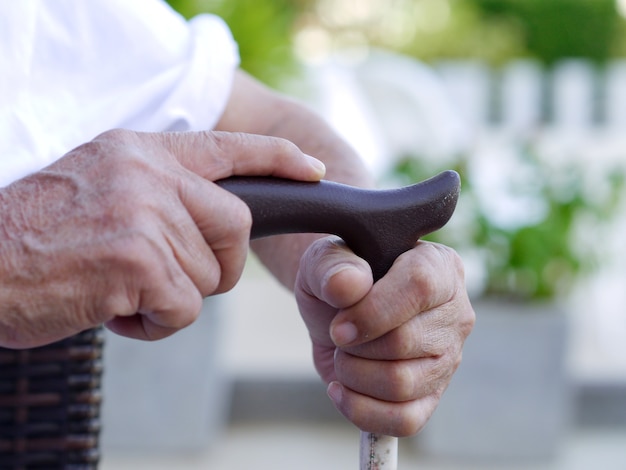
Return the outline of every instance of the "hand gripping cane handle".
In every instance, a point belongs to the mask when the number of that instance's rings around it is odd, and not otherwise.
[[[456,205],[460,189],[459,175],[453,171],[445,171],[423,182],[397,189],[385,190],[368,190],[326,181],[311,183],[264,177],[233,177],[218,181],[218,185],[241,198],[250,208],[253,220],[251,232],[251,239],[286,233],[321,233],[337,235],[342,238],[355,254],[366,260],[372,268],[375,281],[383,277],[398,256],[414,247],[419,238],[442,227],[451,217]],[[387,462],[386,469],[393,470],[397,443],[395,439],[368,433],[361,433],[361,470],[372,470],[379,467],[383,460]]]

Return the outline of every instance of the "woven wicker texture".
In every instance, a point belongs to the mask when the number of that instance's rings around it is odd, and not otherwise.
[[[103,332],[101,327],[83,332],[65,340],[42,347],[24,350],[15,350],[0,348],[0,470],[88,470],[97,468],[99,457],[98,440],[100,428],[99,420],[101,397],[100,387],[102,371]]]

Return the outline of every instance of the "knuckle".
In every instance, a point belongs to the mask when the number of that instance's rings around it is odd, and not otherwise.
[[[451,265],[454,267],[461,278],[464,278],[465,274],[464,264],[460,255],[454,250],[446,246],[448,255],[451,260]]]
[[[229,207],[228,211],[223,211],[228,214],[221,222],[222,225],[221,232],[222,237],[226,240],[235,240],[239,243],[247,242],[248,237],[252,226],[253,221],[251,212],[248,206],[244,203],[238,200],[237,201],[233,195],[232,199],[233,203]]]
[[[100,139],[109,140],[121,140],[125,138],[133,132],[126,129],[118,128],[113,129],[107,130],[98,135],[94,140],[102,140]]]
[[[142,233],[136,230],[128,230],[123,234],[118,234],[101,248],[105,251],[95,258],[99,272],[104,272],[101,278],[106,280],[107,295],[101,296],[96,309],[93,313],[99,322],[106,321],[115,317],[132,315],[139,307],[142,286],[149,286],[156,282],[157,270],[154,261],[157,257],[155,253],[155,249]]]
[[[416,398],[417,387],[416,378],[417,375],[409,363],[402,361],[390,365],[387,373],[386,384],[391,393],[391,400],[398,402],[402,402],[414,399]]]
[[[211,287],[210,285],[209,295],[225,293],[232,289],[237,283],[238,279],[239,278],[235,275],[224,271],[223,270],[221,275]]]
[[[447,267],[447,269],[455,274],[454,280],[456,281],[455,287],[459,287],[463,282],[465,278],[465,267],[461,256],[452,248],[444,245],[433,243],[431,247],[436,250],[443,265]]]
[[[410,272],[408,279],[408,284],[411,290],[412,298],[421,303],[427,302],[436,297],[437,292],[440,287],[433,276],[430,275],[430,267],[423,264],[416,265]],[[417,311],[423,310],[423,306],[419,304]]]
[[[248,206],[244,203],[239,203],[234,205],[231,215],[231,221],[233,226],[233,230],[238,233],[242,233],[247,234],[251,229],[253,221],[251,212]]]
[[[413,263],[408,273],[408,296],[412,300],[414,309],[418,312],[424,311],[448,303],[461,293],[464,288],[464,264],[456,251],[446,246],[434,243],[426,243],[420,246],[421,259],[417,262]]]
[[[426,424],[427,420],[421,412],[416,410],[409,410],[406,412],[398,415],[393,426],[394,435],[398,437],[408,437],[416,435],[423,429]]]
[[[300,152],[300,151],[297,145],[287,139],[275,137],[271,139],[272,146],[273,146],[276,153],[282,156],[290,156]]]
[[[451,363],[451,372],[454,373],[460,366],[462,362],[463,357],[463,353],[461,349],[458,353],[459,354],[454,355],[453,359]]]
[[[216,148],[222,150],[228,149],[232,144],[237,143],[239,138],[241,138],[241,134],[236,132],[210,131],[206,131],[201,134],[206,138],[207,142],[211,142]]]
[[[154,173],[155,167],[151,159],[145,157],[145,153],[140,142],[135,141],[131,131],[120,129],[113,129],[105,132],[89,142],[82,144],[73,151],[88,156],[88,161],[94,162],[91,166],[91,176],[95,187],[103,187],[108,191],[107,200],[111,193],[121,192],[126,193],[126,200],[131,201],[135,197],[141,195],[140,188],[146,185],[136,183],[147,179]],[[133,193],[132,197],[128,195],[129,191]]]
[[[127,143],[136,135],[136,133],[127,129],[115,128],[103,132],[95,137],[92,141],[93,143],[101,145],[114,146],[122,144]]]
[[[393,417],[390,424],[392,434],[398,437],[409,437],[418,434],[426,425],[433,413],[441,396],[437,394],[433,394],[405,404]]]
[[[463,309],[463,313],[461,315],[460,325],[460,329],[461,335],[463,340],[469,336],[475,325],[476,319],[476,315],[474,309],[467,299],[467,307]]]
[[[142,278],[146,276],[150,277],[154,275],[153,260],[157,259],[154,244],[148,240],[147,236],[140,230],[128,228],[125,233],[115,239],[111,244],[111,249],[110,262],[120,270],[126,273],[132,278]]]
[[[184,303],[181,306],[174,310],[172,314],[168,315],[166,323],[168,328],[178,331],[187,327],[194,323],[198,317],[202,306],[202,297],[197,293],[196,295],[189,295],[184,299]]]
[[[408,324],[395,330],[391,334],[393,335],[385,343],[387,350],[385,353],[386,357],[402,360],[403,359],[410,359],[419,355],[419,351],[420,339],[422,334],[420,326],[415,324],[418,322],[411,322],[411,325]]]
[[[206,162],[210,165],[211,172],[230,174],[233,172],[236,161],[232,156],[237,154],[239,150],[244,148],[250,145],[250,135],[240,132],[207,131],[202,134],[209,145],[208,152],[211,156],[210,162]]]
[[[137,301],[131,293],[124,290],[117,290],[111,292],[103,298],[92,313],[93,317],[90,319],[95,323],[102,323],[117,317],[123,317],[134,314],[137,309]]]
[[[214,294],[219,287],[222,275],[222,271],[218,262],[209,262],[205,264],[206,268],[205,269],[203,278],[201,282],[200,291],[203,296],[208,296]]]

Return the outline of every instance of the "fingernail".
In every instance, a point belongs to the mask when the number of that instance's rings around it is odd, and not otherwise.
[[[331,382],[327,389],[327,393],[329,397],[333,402],[334,404],[339,405],[342,399],[342,393],[343,393],[341,384],[337,382]]]
[[[358,331],[356,327],[353,323],[348,322],[344,322],[333,326],[331,330],[331,337],[335,345],[339,347],[349,344],[356,340],[358,335]]]
[[[312,156],[305,154],[308,159],[313,167],[314,167],[321,177],[325,175],[326,171],[326,167],[324,163],[318,159]]]

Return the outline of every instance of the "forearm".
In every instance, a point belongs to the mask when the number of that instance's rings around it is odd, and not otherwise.
[[[270,131],[269,135],[285,138],[297,144],[304,152],[317,157],[325,163],[327,167],[326,179],[358,186],[371,186],[372,182],[360,160],[352,148],[335,133],[328,126],[323,120],[300,105],[293,103],[287,103],[281,119]],[[264,264],[269,268],[278,279],[289,288],[293,288],[300,258],[308,246],[321,235],[307,234],[300,235],[288,235],[255,241],[252,246],[256,253]]]
[[[343,140],[323,119],[303,105],[271,91],[244,75],[240,75],[236,81],[236,87],[228,109],[218,127],[224,130],[236,130],[280,137],[292,141],[303,151],[323,161],[327,168],[325,179],[363,187],[370,187],[374,184],[363,163],[352,147]],[[312,234],[278,236],[253,242],[253,248],[261,260],[285,286],[292,289],[301,255],[312,242],[321,236]],[[252,110],[248,104],[252,102],[256,104]]]

